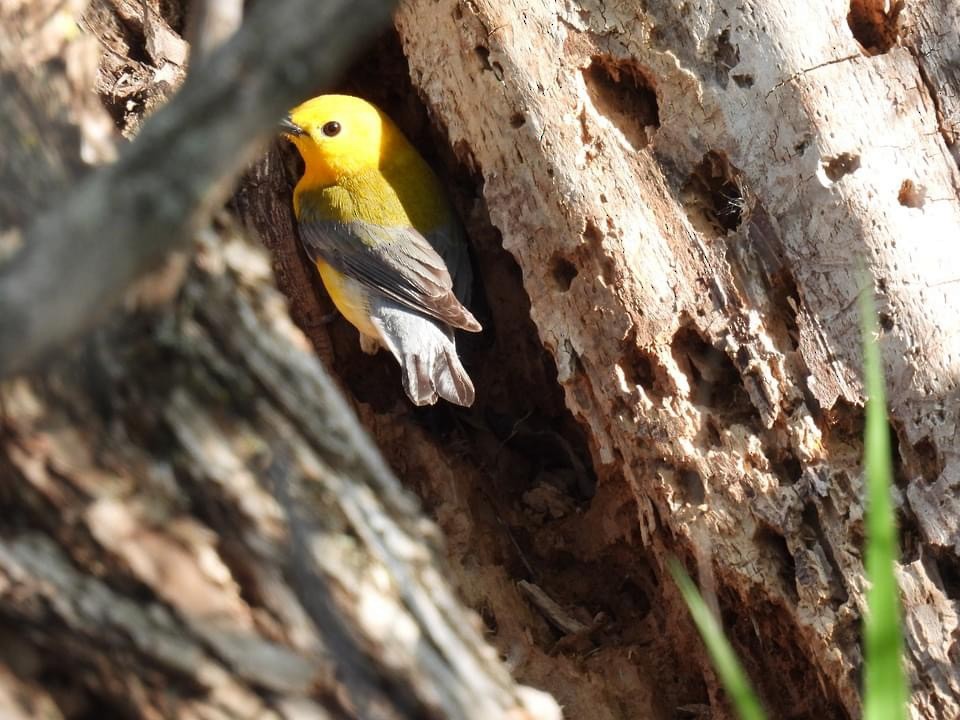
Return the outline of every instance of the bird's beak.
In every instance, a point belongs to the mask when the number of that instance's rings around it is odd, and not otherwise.
[[[278,128],[282,134],[290,136],[300,136],[305,134],[305,130],[293,122],[289,114],[288,114],[278,123]]]

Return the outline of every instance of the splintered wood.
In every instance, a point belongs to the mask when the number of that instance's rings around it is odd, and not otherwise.
[[[699,554],[694,545],[707,542],[728,627],[766,696],[782,716],[858,716],[859,621],[863,606],[860,339],[856,300],[863,278],[878,295],[899,482],[898,501],[905,553],[899,570],[905,597],[914,717],[932,719],[960,715],[960,681],[955,670],[956,576],[960,529],[957,379],[960,374],[960,266],[957,146],[959,36],[932,28],[958,25],[957,3],[931,2],[884,10],[881,3],[643,3],[411,0],[403,4],[397,22],[414,82],[464,165],[478,173],[491,218],[520,267],[539,336],[554,358],[568,406],[588,432],[598,472],[628,487],[636,499],[637,552]]]

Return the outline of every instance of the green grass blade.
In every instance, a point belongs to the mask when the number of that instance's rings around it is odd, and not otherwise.
[[[878,329],[872,292],[864,291],[861,295],[865,390],[867,394],[864,460],[866,483],[866,536],[865,565],[869,585],[864,623],[865,665],[864,678],[864,720],[902,720],[906,718],[908,691],[902,665],[903,645],[898,587],[895,574],[895,563],[899,557],[896,525],[890,492],[893,480],[890,441],[881,358],[876,340]]]
[[[741,720],[764,720],[765,715],[745,673],[718,623],[706,605],[692,581],[677,561],[670,559],[669,570],[679,588],[709,653],[713,664]]]

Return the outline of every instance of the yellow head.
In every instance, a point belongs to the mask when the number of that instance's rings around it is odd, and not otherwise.
[[[402,135],[389,118],[372,104],[359,98],[343,95],[322,95],[307,101],[291,111],[281,123],[281,130],[298,148],[305,162],[305,176],[314,187],[328,185],[363,171],[381,167],[382,160],[390,155],[393,146],[407,144]]]

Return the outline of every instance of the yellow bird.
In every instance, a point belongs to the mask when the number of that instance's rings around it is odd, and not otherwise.
[[[467,308],[472,278],[465,238],[437,177],[393,122],[375,106],[359,98],[342,95],[324,95],[309,100],[291,111],[280,124],[282,133],[300,150],[306,168],[294,191],[293,202],[301,239],[337,309],[361,332],[361,345],[370,348],[364,337],[387,348],[400,363],[406,395],[417,405],[434,404],[439,397],[467,407],[474,401],[474,387],[457,354],[453,328],[476,332],[482,328]]]

